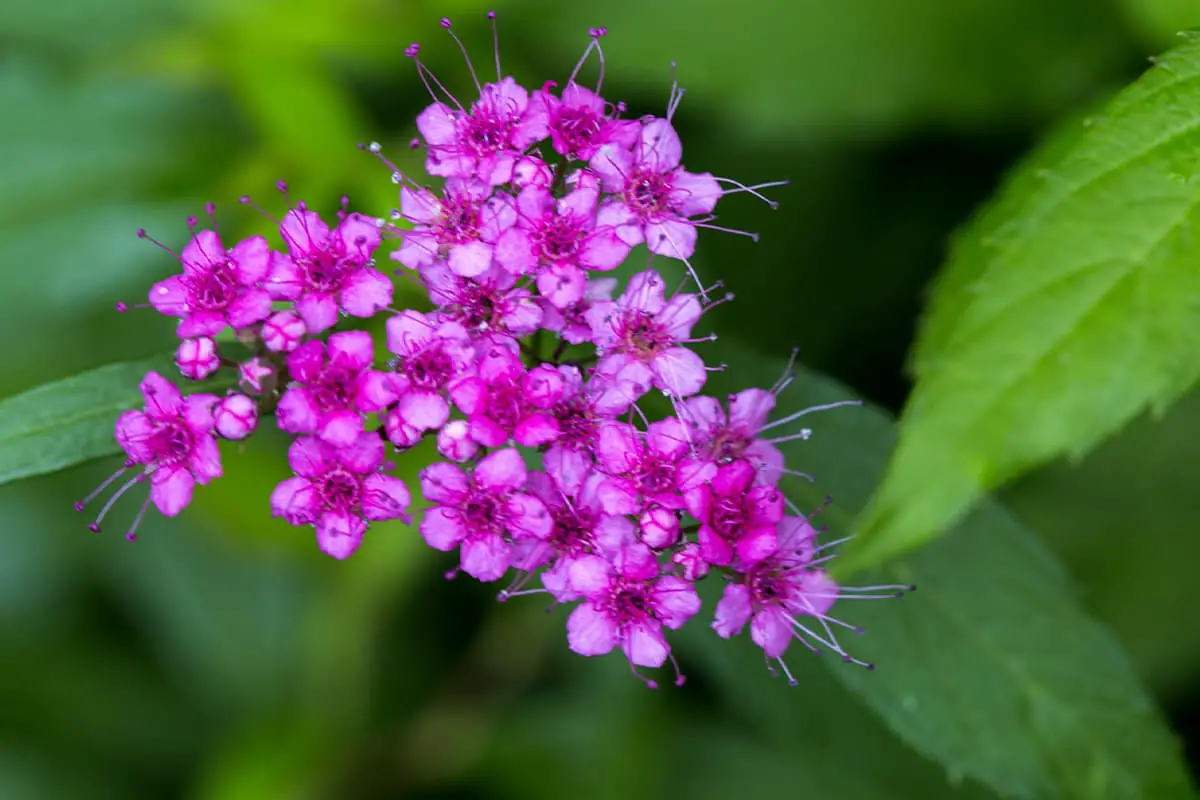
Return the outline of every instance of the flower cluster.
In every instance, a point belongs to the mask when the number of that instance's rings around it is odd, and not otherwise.
[[[566,623],[569,648],[588,657],[621,648],[635,673],[671,662],[683,682],[664,631],[678,629],[702,611],[696,584],[715,573],[726,581],[711,627],[726,638],[749,626],[752,640],[792,678],[781,658],[794,639],[810,650],[828,649],[858,664],[839,644],[830,607],[841,597],[895,596],[908,586],[839,587],[822,567],[830,557],[807,516],[786,498],[778,483],[788,470],[778,444],[810,436],[808,428],[775,433],[820,406],[768,421],[791,372],[770,388],[745,390],[721,402],[702,393],[713,370],[698,346],[717,337],[695,332],[731,296],[701,282],[690,264],[701,228],[715,229],[713,211],[724,196],[764,189],[686,169],[672,118],[683,91],[674,86],[665,117],[626,118],[626,108],[576,80],[593,52],[603,68],[602,29],[594,29],[584,55],[562,87],[552,81],[531,92],[496,67],[496,82],[476,84],[471,100],[456,100],[420,59],[417,44],[406,50],[434,100],[416,119],[427,174],[444,180],[432,188],[402,172],[375,143],[364,148],[386,165],[399,189],[398,207],[380,219],[341,209],[333,226],[299,201],[277,222],[280,248],[257,235],[228,248],[214,229],[189,221],[193,236],[177,256],[182,272],[151,287],[148,306],[178,319],[176,363],[184,379],[211,382],[228,373],[227,394],[189,393],[153,372],[142,383],[146,411],[129,411],[116,422],[116,438],[128,459],[94,496],[132,469],[135,474],[113,493],[91,526],[95,531],[118,498],[147,479],[152,487],[130,530],[130,538],[151,502],[168,517],[187,506],[194,488],[222,475],[217,441],[245,439],[267,415],[294,439],[287,456],[292,472],[270,496],[271,513],[296,526],[313,526],[320,549],[339,560],[357,551],[371,522],[409,518],[410,493],[387,460],[388,446],[400,457],[429,437],[441,458],[419,472],[420,493],[428,505],[417,528],[430,547],[457,554],[456,570],[489,583],[510,576],[500,600],[539,593],[572,608]],[[389,242],[396,272],[422,286],[430,304],[423,310],[393,308],[393,281],[378,268],[377,254]],[[385,317],[386,356],[367,331],[340,328],[343,318]],[[650,250],[652,262],[620,284],[612,274],[639,244]],[[651,422],[655,394],[667,398],[666,416]],[[663,272],[678,268],[683,282],[674,290]],[[449,20],[441,22],[465,54]]]

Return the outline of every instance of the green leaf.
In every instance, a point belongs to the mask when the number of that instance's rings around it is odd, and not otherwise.
[[[577,3],[552,4],[520,25],[537,31],[536,47],[559,41],[558,54],[580,52],[588,26],[604,23],[611,33],[603,40],[607,80],[646,88],[666,100],[671,61],[678,61],[680,80],[701,107],[722,104],[722,119],[736,125],[743,138],[747,127],[761,134],[808,138],[844,138],[848,133],[873,137],[933,121],[973,124],[1043,118],[1057,114],[1121,69],[1126,34],[1111,7],[1086,0],[1062,0],[1049,4],[1036,0],[910,0],[900,3],[889,0],[759,0],[732,14],[723,0],[609,0],[598,22],[593,7]],[[594,65],[582,73],[591,81]],[[573,30],[578,38],[563,37]]]
[[[1091,120],[1070,146],[1067,133],[1009,181],[998,200],[961,236],[947,270],[948,277],[916,352],[917,382],[902,420],[901,438],[882,489],[866,515],[848,558],[856,567],[872,566],[932,539],[964,515],[985,492],[1039,464],[1063,455],[1078,457],[1144,409],[1163,410],[1200,377],[1200,239],[1194,227],[1200,222],[1200,39],[1174,50]]]
[[[75,376],[43,385],[0,401],[0,484],[31,476],[47,473],[120,451],[113,435],[113,426],[118,415],[126,410],[141,406],[143,401],[137,384],[150,369],[170,376],[175,370],[170,357],[158,357],[142,361],[107,365]],[[229,382],[222,379],[185,386],[191,391],[210,391],[229,386]]]
[[[1114,636],[1084,612],[1063,569],[1040,541],[994,501],[986,501],[950,535],[910,557],[891,564],[880,580],[916,584],[919,590],[899,600],[843,602],[834,609],[838,617],[867,628],[866,635],[842,637],[849,651],[878,665],[872,672],[828,658],[834,674],[869,703],[897,734],[918,751],[943,764],[950,774],[979,779],[1003,796],[1035,798],[1184,797],[1191,791],[1177,742],[1142,687]],[[785,487],[805,510],[816,506],[827,491],[835,501],[820,517],[836,537],[844,535],[878,480],[895,437],[893,423],[883,411],[867,408],[828,412],[804,420],[815,430],[811,440],[784,445],[790,466],[815,474],[816,486],[790,479]],[[781,397],[781,412],[853,397],[850,389],[801,368],[798,379]],[[788,655],[789,666],[802,682],[811,657],[796,645]],[[764,386],[780,373],[781,362],[740,377]],[[746,352],[723,351],[727,363],[754,364]]]

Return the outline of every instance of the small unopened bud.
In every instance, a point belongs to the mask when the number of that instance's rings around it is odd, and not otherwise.
[[[662,549],[670,547],[678,542],[680,531],[680,521],[677,513],[658,505],[653,505],[642,513],[639,519],[642,541],[648,546],[654,549]]]
[[[290,352],[296,349],[308,331],[302,319],[295,313],[291,311],[280,311],[271,316],[263,323],[262,336],[264,347],[273,352]]]
[[[680,575],[686,580],[695,581],[706,576],[710,566],[708,562],[702,558],[699,544],[688,542],[679,551],[672,556],[672,562],[681,569]]]
[[[240,364],[238,368],[239,380],[239,385],[244,391],[259,394],[263,393],[264,383],[270,388],[273,383],[270,379],[274,377],[274,369],[269,365],[264,363],[261,359],[256,357]]]
[[[217,353],[215,341],[209,337],[196,337],[198,338],[184,340],[178,347],[175,360],[183,376],[192,380],[201,380],[208,377],[217,371],[220,366],[220,359]]]
[[[469,437],[468,424],[465,420],[451,420],[439,431],[437,439],[437,447],[440,454],[449,460],[461,463],[467,461],[475,455],[479,446]]]
[[[235,393],[222,398],[214,408],[213,415],[215,429],[221,437],[231,440],[240,440],[246,438],[257,428],[258,414],[256,403],[246,395]]]

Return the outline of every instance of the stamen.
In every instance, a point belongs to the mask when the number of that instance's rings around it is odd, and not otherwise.
[[[773,384],[769,391],[773,395],[777,397],[797,376],[795,369],[795,365],[800,348],[798,346],[793,348],[787,364],[779,379]]]
[[[745,185],[735,180],[716,176],[715,180],[720,183],[726,183],[736,188],[728,190],[723,190],[723,195],[746,192],[751,194],[768,205],[774,210],[778,209],[779,203],[761,194],[758,190],[766,188],[771,188],[788,185],[789,180],[782,180],[763,183],[750,186]]]
[[[793,421],[808,414],[846,406],[863,406],[863,400],[847,400],[805,408],[788,416],[765,425],[759,430],[762,432]],[[809,438],[801,434],[768,441],[775,443],[797,438]]]
[[[760,240],[758,232],[752,232],[715,225],[707,222],[699,221],[689,221],[694,227],[701,228],[743,236],[749,238],[756,243]]]
[[[125,536],[126,540],[132,542],[137,539],[136,530],[140,525],[151,503],[151,498],[147,497],[140,508]]]
[[[655,689],[659,688],[657,682],[644,675],[630,662],[630,669],[632,674],[644,683],[650,689]]]
[[[459,48],[463,56],[476,89],[482,95],[482,88],[464,44],[455,33],[452,28],[452,24],[449,18],[444,17],[440,21],[440,25],[448,32]]]
[[[496,22],[496,13],[494,10],[487,12],[487,17],[491,23],[493,38],[493,46],[497,78],[497,82],[502,81],[502,74],[500,60],[500,54],[498,40],[498,30]]]
[[[798,682],[792,674],[784,661],[782,658],[776,660],[779,666],[782,670],[787,679],[789,686],[794,687],[798,685]]]
[[[671,65],[672,82],[665,119],[670,123],[684,95],[686,90],[679,86],[677,72],[677,62],[672,60]]]
[[[250,196],[245,195],[239,198],[239,203],[250,207],[268,219],[271,220],[277,224],[281,224],[279,220],[267,212],[253,201]]]
[[[102,508],[96,519],[89,528],[96,532],[100,532],[100,526],[108,512],[120,498],[125,493],[136,484],[144,481],[145,473],[138,475],[123,485],[113,494]]]
[[[145,239],[164,251],[168,253],[177,259],[181,258],[177,253],[154,238],[147,234],[144,228],[139,228],[136,233],[138,238]]]
[[[74,508],[76,512],[82,512],[90,502],[96,498],[101,493],[119,477],[134,465],[131,460],[127,460],[123,466],[107,478],[97,487],[82,500],[75,503]]]

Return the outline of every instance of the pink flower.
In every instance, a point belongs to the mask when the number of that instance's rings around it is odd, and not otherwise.
[[[542,318],[542,308],[533,300],[528,289],[515,287],[517,276],[494,265],[486,272],[473,278],[465,278],[455,273],[445,263],[437,262],[421,269],[420,273],[428,288],[431,301],[437,306],[437,319],[460,323],[474,341],[491,335],[509,338],[525,336],[538,328]]]
[[[676,418],[671,417],[651,424],[643,436],[629,423],[607,422],[600,429],[596,453],[599,470],[609,476],[602,488],[605,507],[611,513],[638,514],[651,503],[669,509],[682,509],[684,505],[683,495],[711,478],[716,470],[712,465],[695,459],[690,455],[684,427]]]
[[[641,125],[635,120],[611,119],[612,106],[596,93],[570,80],[561,93],[561,99],[553,95],[550,90],[555,84],[549,81],[543,89],[534,92],[530,103],[531,109],[539,109],[545,117],[554,150],[567,158],[586,160],[591,159],[601,145],[609,144],[626,149],[633,149],[638,139]]]
[[[557,378],[541,381],[540,389],[541,406],[554,421],[555,434],[543,458],[546,470],[556,483],[571,494],[578,490],[579,485],[594,463],[601,423],[616,417],[628,409],[632,399],[644,393],[645,387],[629,388],[622,392],[615,389],[612,382],[585,381],[577,367],[565,365],[556,369],[544,364],[533,372],[553,370]]]
[[[74,508],[80,511],[117,479],[135,466],[140,466],[143,470],[113,493],[89,528],[99,532],[101,522],[122,495],[149,476],[151,484],[150,497],[142,506],[126,535],[131,541],[151,501],[164,516],[172,517],[180,513],[191,501],[195,484],[203,485],[222,475],[219,451],[213,433],[212,407],[219,399],[211,394],[194,394],[184,399],[176,386],[155,372],[148,372],[139,385],[145,402],[144,411],[130,410],[120,416],[115,425],[115,439],[128,457],[124,465]]]
[[[264,319],[271,313],[271,297],[259,284],[267,275],[270,256],[268,243],[262,236],[255,236],[238,243],[232,250],[226,250],[216,232],[204,230],[197,233],[184,248],[180,256],[184,273],[154,284],[148,295],[149,303],[161,313],[182,318],[176,334],[181,338],[218,335],[229,325],[235,328],[244,328]]]
[[[234,393],[223,397],[215,406],[213,412],[215,431],[223,438],[231,440],[240,440],[246,438],[256,429],[258,421],[258,409],[254,401],[244,394]]]
[[[402,218],[414,224],[411,230],[402,231],[402,246],[390,256],[408,268],[417,269],[444,260],[453,272],[464,277],[479,276],[491,266],[495,244],[503,232],[516,222],[517,216],[512,198],[505,194],[492,194],[491,186],[477,181],[452,178],[447,181],[440,198],[428,189],[414,190],[404,186],[400,193]]]
[[[752,486],[757,471],[749,462],[738,460],[719,467],[711,481],[691,488],[684,496],[687,508],[700,524],[698,540],[703,558],[715,566],[726,566],[732,563],[735,556],[742,565],[754,564],[770,556],[777,549],[776,526],[784,516],[784,494],[773,486]]]
[[[706,381],[706,369],[700,357],[685,345],[695,340],[689,338],[693,327],[703,313],[699,300],[692,294],[677,294],[668,301],[664,297],[664,281],[657,272],[650,270],[633,276],[621,297],[615,302],[597,302],[587,313],[597,347],[603,354],[595,372],[602,376],[626,373],[633,364],[645,374],[646,382],[676,397],[686,397],[699,391]]]
[[[295,300],[296,309],[311,334],[319,333],[333,326],[337,321],[339,308],[354,317],[369,317],[391,304],[393,289],[392,281],[371,266],[373,252],[380,242],[379,228],[374,221],[356,213],[348,214],[332,232],[318,215],[300,206],[286,213],[280,230],[288,246],[290,258],[280,256],[274,260],[267,286],[276,300]]]
[[[785,457],[774,445],[757,437],[776,403],[775,395],[766,390],[753,388],[728,396],[728,416],[717,399],[709,396],[695,396],[684,401],[681,416],[690,429],[692,441],[703,456],[719,465],[742,459],[755,467],[756,483],[774,486],[782,472]]]
[[[563,340],[570,344],[579,344],[592,341],[591,323],[587,320],[587,313],[596,303],[610,301],[617,284],[616,279],[606,278],[595,278],[587,281],[582,298],[562,308],[558,308],[545,297],[538,297],[543,313],[541,328],[558,333]]]
[[[288,356],[287,362],[290,375],[296,383],[284,393],[276,409],[278,427],[290,433],[316,433],[324,442],[336,446],[348,446],[356,441],[363,430],[362,414],[379,412],[395,400],[386,374],[370,369],[373,361],[373,341],[366,331],[347,331],[330,335],[327,350],[325,343],[318,341],[307,342]]]
[[[630,150],[610,143],[600,147],[589,163],[602,180],[604,190],[618,195],[601,207],[599,224],[615,225],[623,239],[632,246],[645,242],[652,253],[686,260],[694,253],[697,236],[695,216],[711,214],[723,191],[710,173],[688,173],[681,167],[681,141],[668,120],[653,119],[642,125],[638,138]]]
[[[469,113],[436,101],[417,116],[417,127],[428,146],[426,169],[432,176],[475,178],[493,187],[508,182],[513,178],[513,168],[522,151],[548,135],[544,117],[527,113],[529,94],[509,76],[496,83],[482,85],[479,99],[472,104]]]
[[[506,347],[494,346],[481,355],[475,374],[461,379],[449,387],[454,404],[468,416],[470,437],[484,447],[499,447],[511,438],[521,446],[534,447],[551,442],[559,434],[556,420],[546,412],[556,396],[561,393],[559,373],[551,368],[538,368],[526,374],[518,356]]]
[[[627,518],[606,513],[600,500],[599,489],[605,477],[592,472],[579,482],[576,490],[567,492],[546,473],[533,471],[528,477],[527,490],[545,504],[553,521],[551,532],[545,540],[537,540],[516,566],[528,572],[544,567],[541,576],[543,586],[559,603],[576,600],[583,596],[570,584],[570,575],[574,564],[584,556],[598,555],[613,559],[622,547],[633,542],[632,524]]]
[[[566,196],[556,199],[546,187],[533,186],[523,190],[517,200],[519,218],[516,226],[504,232],[497,245],[495,255],[498,265],[515,274],[536,274],[539,292],[558,308],[565,308],[584,299],[588,271],[611,271],[624,260],[631,248],[620,239],[613,227],[597,227],[595,223],[598,192],[595,180],[583,180]]]
[[[275,369],[261,358],[255,357],[238,364],[238,384],[246,392],[256,394],[264,394],[264,387],[268,393],[273,390],[275,383]]]
[[[447,321],[438,322],[416,311],[407,310],[388,319],[386,324],[388,348],[396,356],[391,363],[394,372],[390,375],[392,390],[398,399],[395,411],[403,424],[418,431],[434,430],[442,427],[449,417],[450,409],[446,396],[449,384],[468,370],[474,360],[474,351],[467,333],[459,323]]]
[[[753,565],[726,587],[717,608],[712,628],[722,637],[731,638],[750,622],[752,640],[763,649],[767,658],[778,661],[791,683],[796,683],[781,658],[794,638],[810,650],[831,649],[848,662],[873,667],[848,655],[838,641],[831,626],[861,631],[827,614],[839,597],[846,596],[848,590],[840,589],[828,574],[814,564],[815,531],[806,519],[799,517],[785,517],[778,525],[778,550],[774,555]],[[849,590],[854,597],[897,597],[912,586],[870,586]]]
[[[180,343],[176,353],[175,362],[183,376],[191,380],[201,380],[210,376],[219,370],[221,363],[214,340],[206,335],[192,339],[186,339]]]
[[[492,581],[502,577],[510,565],[513,541],[523,539],[544,539],[550,534],[553,522],[541,500],[520,490],[526,482],[526,468],[518,452],[510,448],[496,451],[485,457],[469,475],[451,463],[436,463],[421,471],[421,484],[424,497],[433,504],[420,524],[420,531],[428,544],[438,550],[449,551],[461,546],[460,561],[462,570],[482,581]]]
[[[400,518],[407,522],[406,511],[410,503],[409,491],[401,480],[381,473],[386,448],[378,433],[365,432],[347,447],[335,448],[314,437],[301,437],[290,446],[288,454],[289,463],[296,476],[279,483],[271,497],[272,513],[294,525],[314,524],[319,548],[334,558],[343,559],[354,553],[360,545],[369,522]]]
[[[643,544],[634,543],[624,546],[611,561],[594,555],[581,558],[572,565],[570,580],[572,587],[586,598],[571,614],[567,623],[569,647],[576,653],[586,656],[603,655],[620,645],[636,674],[636,667],[660,667],[671,653],[662,629],[678,629],[700,610],[701,602],[692,584],[676,576],[660,576],[659,565],[652,551]],[[684,681],[677,669],[677,685]],[[652,689],[657,684],[647,680]]]

